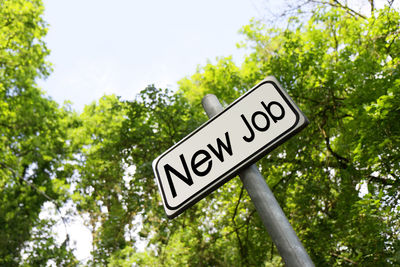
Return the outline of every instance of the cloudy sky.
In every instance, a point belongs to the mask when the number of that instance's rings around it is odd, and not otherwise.
[[[54,71],[47,80],[40,82],[40,86],[54,99],[60,103],[70,100],[76,110],[82,110],[85,104],[88,104],[105,94],[115,94],[127,99],[133,99],[136,94],[150,84],[154,84],[158,87],[168,87],[175,90],[177,81],[194,73],[197,66],[206,64],[207,60],[215,61],[216,57],[232,55],[238,63],[243,57],[244,51],[236,48],[236,43],[244,39],[238,32],[241,27],[249,23],[250,19],[266,17],[273,8],[269,5],[267,0],[171,0],[167,1],[157,0],[108,0],[45,0],[45,19],[50,26],[46,42],[51,51],[49,60],[53,65]]]

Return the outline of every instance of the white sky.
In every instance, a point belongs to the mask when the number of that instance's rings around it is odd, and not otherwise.
[[[127,99],[133,99],[136,94],[150,84],[154,84],[158,87],[178,88],[175,82],[194,73],[197,66],[206,64],[207,59],[214,61],[216,57],[233,55],[235,60],[240,61],[245,51],[237,49],[235,44],[244,39],[237,31],[249,22],[251,18],[265,16],[268,0],[168,0],[140,0],[44,0],[45,8],[45,19],[50,25],[46,41],[51,53],[49,60],[53,65],[54,71],[47,80],[38,83],[51,97],[61,104],[66,100],[72,101],[74,109],[81,111],[84,105],[98,99],[105,94],[115,94]]]

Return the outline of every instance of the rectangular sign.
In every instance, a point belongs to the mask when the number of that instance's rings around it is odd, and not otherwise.
[[[240,169],[250,165],[303,128],[308,124],[308,120],[285,91],[281,87],[274,77],[268,77],[236,100],[220,113],[215,116],[173,146],[153,161],[153,168],[162,198],[166,213],[169,218],[175,217],[236,175]]]

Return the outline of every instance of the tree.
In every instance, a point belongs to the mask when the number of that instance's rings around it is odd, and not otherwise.
[[[27,261],[46,258],[42,263],[50,259],[64,258],[66,262],[74,262],[73,256],[67,248],[57,244],[49,239],[46,244],[41,243],[37,246],[39,238],[30,239],[35,229],[43,229],[44,221],[39,219],[39,214],[44,203],[49,201],[59,207],[65,199],[67,190],[66,179],[68,175],[67,168],[63,166],[69,154],[69,149],[66,142],[70,113],[65,109],[60,109],[55,102],[45,97],[42,91],[37,87],[36,80],[47,76],[50,71],[50,66],[45,59],[49,52],[42,40],[47,30],[46,25],[42,19],[43,7],[41,1],[4,0],[0,2],[0,167],[0,264],[4,266],[14,266],[22,261],[21,256],[21,251],[26,250]],[[40,254],[45,250],[50,251],[53,255],[44,257]]]
[[[215,93],[225,106],[268,75],[274,75],[312,122],[306,129],[258,162],[259,167],[303,243],[317,266],[359,265],[366,266],[388,266],[400,264],[399,149],[400,142],[399,113],[400,96],[399,47],[400,13],[390,6],[378,10],[372,0],[370,14],[362,14],[336,0],[315,9],[306,20],[291,16],[284,28],[271,28],[259,21],[253,21],[242,30],[249,53],[240,67],[230,58],[222,58],[201,68],[192,76],[180,81],[178,93],[149,86],[132,101],[123,101],[114,96],[105,96],[90,105],[79,115],[58,106],[37,88],[36,79],[46,77],[51,70],[45,60],[48,51],[42,40],[47,28],[41,17],[43,7],[40,1],[0,1],[1,32],[0,47],[0,198],[0,265],[76,265],[67,237],[61,244],[55,242],[52,226],[56,222],[38,217],[44,204],[51,202],[58,210],[68,199],[72,201],[92,232],[94,249],[88,265],[132,266],[279,266],[283,264],[240,181],[236,177],[173,220],[165,217],[152,168],[152,160],[207,120],[200,105],[201,98],[207,93]],[[139,240],[147,243],[145,250],[139,250]]]
[[[153,238],[154,242],[164,242],[167,237],[163,231],[169,224],[167,220],[163,219],[164,213],[160,204],[160,199],[151,166],[153,159],[160,153],[179,140],[188,132],[194,129],[194,122],[197,117],[190,110],[186,100],[179,95],[150,86],[139,94],[134,101],[120,101],[116,96],[105,96],[96,103],[86,106],[83,113],[79,117],[79,125],[72,133],[74,146],[81,148],[79,152],[75,154],[77,175],[74,181],[76,188],[72,198],[76,205],[79,213],[89,218],[87,224],[92,232],[94,249],[91,264],[109,264],[112,256],[133,247],[137,238],[134,232],[139,232],[144,237]],[[148,223],[142,228],[134,221],[138,219]]]
[[[123,178],[125,172],[121,146],[119,132],[125,117],[125,113],[118,98],[114,96],[105,96],[98,101],[100,102],[87,105],[78,119],[78,126],[71,133],[73,146],[77,147],[74,157],[76,174],[73,181],[75,188],[72,198],[80,214],[88,216],[87,225],[92,233],[94,250],[93,248],[94,262],[105,264],[107,259],[113,251],[124,248],[128,242],[124,239],[124,226],[132,221],[131,213],[125,209],[129,204],[126,196],[129,191]]]
[[[248,83],[254,84],[267,75],[275,75],[309,118],[312,124],[301,134],[285,144],[261,161],[261,169],[284,208],[296,230],[317,265],[358,264],[372,266],[393,264],[399,260],[399,215],[398,211],[399,167],[399,138],[400,130],[398,126],[399,76],[399,12],[389,7],[374,11],[369,17],[350,12],[345,8],[319,7],[306,24],[292,17],[286,29],[267,29],[265,25],[256,21],[241,30],[247,39],[247,45],[252,51],[240,68],[234,66],[230,58],[220,59],[216,65],[209,64],[190,78],[181,81],[181,89],[192,101],[201,101],[195,92],[213,92],[221,99],[229,103],[230,97],[245,89]],[[241,81],[231,84],[221,79],[224,75]],[[368,185],[368,193],[360,189],[364,184]]]
[[[105,229],[112,225],[124,233],[139,231],[138,235],[148,241],[147,250],[138,253],[134,245],[139,238],[132,235],[117,243],[115,234],[103,235],[96,242],[103,245],[107,252],[101,262],[116,266],[136,264],[146,266],[158,265],[163,266],[275,266],[283,264],[239,180],[235,178],[173,220],[167,220],[162,209],[150,163],[160,154],[206,120],[199,103],[206,93],[214,93],[226,105],[268,75],[275,75],[312,122],[304,131],[275,150],[258,163],[262,172],[316,265],[327,266],[358,264],[365,266],[385,266],[399,263],[399,141],[399,90],[400,80],[398,50],[399,12],[389,7],[374,10],[370,16],[357,14],[344,7],[320,6],[307,21],[291,17],[286,28],[269,28],[257,20],[242,29],[250,53],[241,66],[236,66],[231,58],[221,58],[215,64],[209,63],[192,76],[180,81],[180,90],[175,95],[153,87],[143,90],[136,100],[119,103],[115,100],[107,109],[94,109],[88,121],[98,121],[87,134],[90,140],[82,171],[93,170],[86,180],[96,184],[96,178],[103,177],[101,166],[134,166],[135,172],[130,175],[112,171],[109,176],[118,174],[111,184],[123,188],[121,180],[129,176],[129,186],[118,192],[117,198],[123,211],[116,216],[118,223],[104,220],[98,229]],[[114,196],[110,186],[100,193],[99,199]],[[98,190],[87,190],[81,194],[86,200]],[[112,212],[101,215],[101,207],[95,213],[108,219]],[[105,118],[113,114],[114,121],[95,117]],[[132,220],[142,225],[129,224]],[[105,133],[99,139],[98,131]]]

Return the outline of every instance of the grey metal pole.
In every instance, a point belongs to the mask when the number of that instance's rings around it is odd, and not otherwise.
[[[302,267],[315,266],[293,229],[270,189],[255,164],[242,170],[239,175],[251,199],[254,204],[259,215],[270,236],[277,248],[279,253],[287,266],[300,266]],[[204,109],[209,118],[210,118],[221,112],[223,108],[218,99],[215,95],[209,94],[203,97],[202,104]]]

